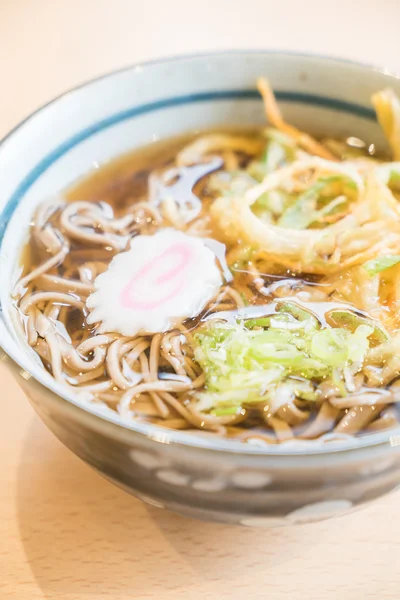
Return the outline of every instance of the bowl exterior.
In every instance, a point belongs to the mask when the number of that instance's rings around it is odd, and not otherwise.
[[[400,440],[392,439],[391,443],[363,449],[309,456],[293,455],[286,456],[244,455],[170,443],[160,427],[152,438],[133,431],[125,430],[68,402],[29,376],[7,356],[3,358],[27,396],[38,415],[62,443],[109,480],[147,503],[192,517],[221,522],[251,526],[274,527],[316,521],[345,513],[400,486]]]
[[[232,124],[257,125],[264,123],[262,104],[255,88],[255,80],[261,73],[269,77],[288,120],[316,134],[339,136],[350,134],[381,144],[383,140],[370,106],[369,96],[378,89],[391,85],[400,93],[400,82],[378,70],[352,63],[318,57],[264,52],[234,52],[203,56],[197,56],[136,66],[97,80],[70,92],[34,114],[12,132],[0,146],[0,171],[3,177],[0,192],[0,344],[5,351],[4,360],[16,377],[38,414],[59,439],[75,453],[110,480],[149,503],[195,517],[254,526],[275,526],[316,520],[345,512],[396,488],[400,482],[400,438],[395,435],[369,447],[304,455],[231,451],[178,443],[161,429],[153,427],[148,434],[115,424],[106,414],[99,416],[69,400],[35,359],[34,354],[16,334],[10,316],[10,294],[22,241],[27,233],[32,213],[37,204],[115,156],[156,140],[188,131]]]

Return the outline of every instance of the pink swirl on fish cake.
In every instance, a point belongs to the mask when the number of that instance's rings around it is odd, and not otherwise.
[[[188,267],[193,258],[193,249],[187,244],[181,243],[177,243],[172,245],[159,255],[152,258],[142,266],[123,289],[120,296],[121,304],[124,308],[147,311],[157,308],[173,298],[178,293],[185,281],[185,275]],[[149,288],[154,287],[154,295],[161,293],[157,298],[151,301],[142,301],[139,296],[143,296],[143,286]],[[176,257],[175,262],[169,269],[164,271],[161,275],[156,276],[155,271],[159,271],[162,266],[162,262],[167,260],[171,255]],[[163,287],[166,289],[162,295]],[[176,282],[174,286],[174,279]]]

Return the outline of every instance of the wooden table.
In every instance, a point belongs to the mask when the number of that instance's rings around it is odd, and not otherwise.
[[[62,446],[41,423],[0,362],[0,541],[0,598],[20,600],[92,600],[107,599],[216,600],[245,598],[276,600],[359,600],[400,598],[400,494],[394,494],[351,516],[332,521],[282,530],[255,530],[202,523],[150,508],[110,485]],[[339,0],[329,3],[318,0],[246,0],[203,0],[200,6],[183,0],[147,0],[143,3],[130,0],[0,0],[0,136],[43,102],[90,77],[145,58],[190,51],[232,47],[278,47],[330,53],[383,64],[393,70],[400,69],[400,0]]]

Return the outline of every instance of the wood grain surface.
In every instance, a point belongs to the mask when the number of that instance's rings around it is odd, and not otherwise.
[[[41,423],[14,382],[0,362],[0,600],[90,600],[107,599],[216,600],[249,598],[275,600],[400,600],[400,494],[393,494],[350,516],[322,523],[277,530],[258,530],[215,525],[186,519],[145,505],[113,487],[63,447]],[[0,0],[0,137],[38,106],[61,92],[93,76],[139,60],[175,53],[233,47],[276,47],[328,53],[378,63],[400,72],[400,0],[336,0],[329,3],[316,0],[246,0],[204,0],[200,5],[182,0],[145,0]]]

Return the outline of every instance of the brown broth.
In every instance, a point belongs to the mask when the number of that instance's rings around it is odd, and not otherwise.
[[[166,166],[172,162],[179,150],[200,136],[198,131],[151,143],[117,157],[102,165],[93,172],[85,176],[66,190],[65,195],[66,199],[72,201],[82,200],[91,201],[103,201],[110,204],[117,215],[146,194],[149,174],[153,171]],[[202,134],[221,132],[259,138],[262,134],[262,130],[254,128],[219,128],[218,130],[202,131]]]
[[[113,217],[118,218],[128,214],[139,201],[147,200],[149,177],[158,171],[173,166],[176,155],[182,148],[199,136],[197,132],[149,145],[121,156],[90,173],[65,191],[64,196],[67,202],[83,201],[108,205]],[[309,276],[287,270],[262,260],[256,265],[251,262],[251,258],[242,259],[239,254],[230,263],[233,279],[231,286],[236,295],[211,304],[196,318],[186,320],[183,325],[192,335],[213,312],[229,313],[233,316],[240,313],[241,304],[253,306],[248,312],[255,316],[274,312],[274,307],[279,299],[294,296],[301,291],[311,307],[316,302],[327,302],[332,309],[341,298],[331,299],[332,290],[322,281],[320,276]],[[66,291],[79,298],[80,294],[74,290],[73,281],[81,281],[79,270],[84,264],[98,262],[106,267],[116,253],[112,248],[106,248],[71,239],[69,251],[63,262],[46,273],[70,280],[72,286]],[[54,307],[61,309],[56,318],[58,331],[64,331],[72,348],[95,335],[97,327],[86,323],[87,310],[68,307],[61,302],[44,302],[37,305],[40,311],[50,314]],[[209,207],[216,196],[209,184],[209,175],[205,175],[193,186],[183,187],[179,193],[182,197],[173,199],[185,201],[192,191],[201,201],[201,211],[197,219],[210,232],[206,235],[222,242],[209,216]],[[228,426],[226,437],[247,438],[265,434],[268,439],[272,436],[272,428],[265,422],[262,412],[247,407],[248,415],[246,422],[240,427]],[[32,235],[22,254],[25,275],[48,259],[48,249],[39,246]],[[163,425],[153,404],[140,395],[133,403],[138,412],[137,418],[142,418]],[[309,417],[304,423],[300,420],[293,428],[294,436],[300,435],[315,416],[316,406],[309,407],[306,402],[298,401],[299,410],[307,409]],[[174,359],[173,349],[159,362],[159,377],[164,380],[176,375],[168,359]],[[231,128],[222,132],[259,139],[264,135],[261,129]],[[117,403],[117,393],[122,391],[114,385],[102,399],[113,409]],[[41,357],[45,368],[52,372],[52,364],[38,339],[35,347]],[[171,422],[179,421],[179,427],[190,428],[188,422],[182,424],[181,412],[170,407]],[[48,220],[49,225],[64,233],[60,224],[60,211],[56,211]],[[236,151],[235,157],[240,168],[244,168],[252,157]],[[192,399],[195,392],[191,390],[188,394],[175,394],[184,407]],[[108,367],[104,366],[104,371],[96,378],[96,383],[105,383],[110,376]],[[238,239],[234,246],[226,246],[227,256],[244,247]],[[33,282],[25,292],[29,293],[42,291],[40,284]],[[85,372],[76,373],[67,366],[65,373],[70,377],[85,377]],[[29,318],[21,313],[21,320],[27,329]],[[182,168],[187,169],[204,168],[204,164]],[[149,361],[149,348],[143,351]],[[91,353],[85,358],[91,360],[95,354]],[[278,443],[273,437],[268,443]],[[129,378],[129,369],[124,365],[126,372]]]

